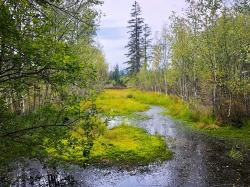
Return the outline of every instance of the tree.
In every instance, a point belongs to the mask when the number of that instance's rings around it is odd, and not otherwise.
[[[241,13],[250,15],[250,1],[246,0],[236,0],[234,6],[234,7],[236,11]]]
[[[121,70],[120,69],[118,64],[116,64],[113,71],[110,72],[110,79],[112,82],[113,86],[120,86],[118,87],[122,86],[123,87],[125,85],[123,79],[122,79],[124,75],[123,71]]]
[[[143,56],[143,47],[142,49],[143,41],[143,19],[141,16],[141,9],[138,3],[139,2],[134,1],[136,2],[132,5],[131,18],[128,22],[129,24],[128,28],[129,28],[128,34],[129,33],[130,34],[129,39],[129,41],[126,47],[127,49],[128,47],[128,53],[125,55],[130,59],[125,63],[128,65],[127,70],[129,73],[130,74],[134,74],[138,73],[141,67],[142,63],[141,61]]]
[[[151,28],[147,25],[149,24],[144,24],[143,29],[143,57],[144,59],[143,63],[145,64],[149,62],[152,57],[151,56],[152,42],[151,33],[152,35],[151,30]]]
[[[249,31],[249,1],[243,0],[237,0],[234,5],[230,6],[222,0],[186,0],[189,4],[186,17],[172,16],[172,23],[168,31],[164,28],[160,40],[157,36],[153,51],[153,55],[151,67],[143,67],[138,76],[140,88],[156,91],[164,91],[178,96],[187,102],[191,103],[193,108],[203,105],[209,110],[211,116],[214,116],[218,123],[230,123],[239,126],[249,117],[250,90],[249,83],[250,72],[249,57],[250,36]]]
[[[75,125],[80,122],[84,125],[86,121],[81,114],[81,112],[88,109],[80,107],[80,101],[92,101],[96,92],[102,90],[107,74],[107,67],[101,50],[94,44],[93,39],[96,28],[96,21],[98,14],[94,7],[101,2],[97,0],[90,0],[82,1],[74,0],[70,1],[62,0],[54,0],[50,1],[42,0],[36,0],[32,1],[24,0],[5,0],[0,3],[0,101],[1,105],[0,116],[0,150],[4,153],[0,157],[0,171],[2,165],[7,161],[18,158],[28,156],[43,156],[45,139],[55,143],[60,141],[61,137],[65,135]]]

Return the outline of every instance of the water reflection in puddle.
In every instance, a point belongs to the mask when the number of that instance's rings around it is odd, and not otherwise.
[[[116,117],[109,122],[109,129],[123,122],[137,125],[143,128],[151,134],[159,134],[165,136],[170,148],[175,152],[174,159],[161,163],[156,163],[146,167],[140,167],[131,171],[123,171],[114,168],[104,169],[95,168],[91,167],[84,169],[77,166],[70,166],[67,170],[63,169],[58,169],[54,170],[44,167],[39,161],[29,161],[28,166],[24,167],[20,167],[10,174],[13,178],[13,182],[12,186],[65,186],[112,187],[135,187],[156,186],[160,187],[171,186],[199,186],[203,187],[210,186],[250,186],[250,162],[249,153],[246,153],[244,162],[237,161],[233,160],[226,155],[231,147],[226,144],[222,141],[215,140],[204,135],[191,132],[183,128],[182,125],[168,117],[162,116],[163,109],[152,105],[151,109],[143,113],[150,118],[146,120],[131,120],[121,117]]]

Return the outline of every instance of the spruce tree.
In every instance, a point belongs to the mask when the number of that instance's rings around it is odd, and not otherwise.
[[[149,62],[152,57],[151,58],[152,42],[151,34],[152,36],[151,29],[148,25],[149,24],[144,24],[143,29],[143,59],[144,59],[143,63],[146,64]]]
[[[141,62],[143,55],[143,28],[144,22],[142,17],[141,16],[141,9],[139,4],[135,1],[136,2],[132,5],[131,18],[128,22],[129,24],[128,29],[129,29],[128,33],[130,34],[129,41],[126,47],[127,49],[128,47],[128,53],[125,55],[128,57],[127,66],[128,64],[127,70],[129,74],[134,74],[138,73],[140,69],[142,64]]]

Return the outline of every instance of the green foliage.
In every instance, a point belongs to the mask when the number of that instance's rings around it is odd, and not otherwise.
[[[132,6],[131,14],[131,18],[128,22],[129,26],[128,26],[129,39],[128,43],[125,47],[129,50],[126,54],[127,58],[128,56],[128,60],[127,63],[126,61],[128,74],[134,76],[139,72],[144,62],[144,64],[146,64],[150,57],[149,53],[151,46],[151,32],[150,27],[146,24],[144,24],[144,20],[141,15],[141,8],[138,2],[136,0]]]
[[[76,0],[68,1],[62,0],[50,1],[6,0],[0,3],[0,99],[1,103],[0,118],[0,167],[5,164],[18,159],[21,157],[27,158],[34,157],[43,158],[47,156],[46,141],[55,146],[61,139],[67,139],[68,131],[72,129],[77,122],[85,128],[86,136],[85,144],[82,149],[88,154],[94,138],[91,133],[96,130],[95,125],[99,124],[98,120],[93,121],[92,117],[97,118],[93,107],[80,109],[80,100],[85,102],[93,100],[96,93],[103,89],[107,73],[107,67],[102,52],[95,44],[93,40],[96,29],[96,21],[99,15],[94,7],[102,2],[98,0],[89,0],[80,2]],[[86,114],[89,110],[90,114]]]
[[[242,153],[234,148],[232,148],[228,154],[228,156],[236,160],[242,161],[243,159]]]
[[[52,139],[48,138],[44,140],[43,147],[45,148],[46,156],[50,158],[50,162],[53,161],[67,163],[75,163],[81,165],[85,165],[89,159],[92,148],[94,144],[95,139],[104,134],[107,129],[104,121],[100,119],[99,113],[93,104],[89,109],[85,110],[85,111],[82,115],[82,119],[76,122],[76,124],[70,128],[64,136],[54,141]]]
[[[101,94],[100,95],[97,99],[96,103],[98,107],[102,109],[103,112],[112,116],[119,115],[128,115],[133,113],[147,110],[149,107],[146,105],[133,99],[134,98],[128,98],[127,95],[128,92],[125,90],[120,90],[108,89],[110,90],[105,90],[105,92]]]
[[[237,0],[233,6],[229,7],[220,1],[200,0],[196,1],[188,1],[188,6],[185,17],[181,17],[173,15],[171,18],[172,23],[169,28],[163,27],[162,34],[157,36],[152,54],[153,58],[149,64],[141,68],[140,72],[136,76],[137,80],[134,85],[140,89],[177,95],[192,105],[193,100],[197,101],[197,105],[208,113],[212,112],[217,121],[221,123],[231,123],[232,125],[240,127],[245,119],[249,119],[250,109],[249,105],[250,101],[249,72],[249,47],[250,43],[249,26],[249,3],[244,0]],[[187,109],[184,107],[182,112],[177,110],[176,112],[184,118],[191,118],[209,123],[213,121],[213,117],[205,117],[208,119],[200,119],[199,109],[193,114],[188,114]],[[198,108],[196,106],[191,108]]]
[[[52,139],[50,140],[55,142],[59,135],[62,135],[66,133],[66,129],[61,126],[56,125],[63,124],[65,113],[56,107],[52,105],[40,109],[28,115],[22,116],[17,115],[9,113],[6,122],[5,120],[2,127],[1,125],[0,145],[2,153],[0,157],[1,162],[1,166],[11,161],[20,159],[20,157],[35,157],[42,158],[44,155],[44,151],[42,143],[45,137]]]
[[[151,162],[171,159],[172,153],[167,149],[165,141],[162,137],[148,135],[145,131],[138,127],[122,125],[109,130],[106,126],[105,121],[101,120],[100,111],[98,111],[94,104],[90,102],[82,102],[80,105],[81,110],[80,111],[82,117],[80,121],[77,121],[75,125],[65,131],[64,136],[56,136],[56,140],[44,135],[42,147],[45,149],[44,155],[48,158],[50,162],[65,163],[74,163],[80,165],[92,164],[109,165],[126,166],[145,165]],[[125,103],[132,99],[127,98],[127,93],[123,94],[119,91],[110,91],[100,95],[96,102],[98,106],[102,105],[107,108],[106,112],[110,115],[111,106],[116,108],[115,102],[122,100],[126,101]],[[148,106],[132,100],[131,103],[117,109],[112,115],[118,115],[123,114],[131,118],[139,120],[145,119],[145,116],[137,114],[133,114],[133,112],[138,111],[145,110],[144,106]],[[80,109],[74,106],[66,111],[74,116],[74,112],[76,112]],[[106,99],[104,103],[100,103],[99,99]],[[134,108],[138,104],[143,108]],[[105,106],[111,102],[111,105]]]
[[[95,130],[101,129],[99,128],[103,125],[100,123],[93,132],[95,132],[94,136],[96,136],[95,140],[94,140],[89,153],[87,156],[83,154],[85,149],[89,146],[85,143],[90,139],[86,137],[86,132],[79,123],[78,127],[71,131],[68,138],[59,140],[56,144],[51,144],[51,142],[47,141],[45,143],[47,153],[51,160],[56,160],[57,162],[72,163],[85,166],[87,164],[97,164],[102,166],[106,165],[107,166],[126,166],[145,165],[151,162],[158,161],[166,160],[172,158],[172,152],[167,149],[165,141],[162,137],[158,136],[153,136],[149,135],[142,129],[137,127],[124,125],[119,126],[114,128],[110,130],[105,129],[103,132],[99,133]]]
[[[220,138],[226,138],[232,141],[239,142],[247,145],[248,147],[250,144],[250,123],[248,122],[249,123],[245,124],[240,128],[235,127],[228,125],[223,126],[221,127],[211,128],[201,129],[202,131],[207,133],[213,136]],[[191,126],[195,129],[199,129],[200,130],[198,126],[196,125]]]
[[[172,152],[166,148],[165,140],[162,137],[149,135],[142,129],[137,127],[131,126],[122,125],[105,132],[104,136],[100,136],[96,141],[93,147],[91,155],[92,159],[98,164],[125,166],[145,165],[151,162],[157,161],[161,161],[169,159],[172,157]]]
[[[164,113],[184,122],[185,126],[204,133],[220,138],[226,138],[232,141],[241,142],[250,145],[250,125],[249,120],[245,121],[241,128],[234,127],[228,124],[222,124],[216,120],[212,113],[210,109],[201,105],[200,103],[193,101],[190,103],[185,102],[180,98],[176,96],[171,95],[167,95],[153,92],[148,92],[132,89],[127,89],[117,90],[111,89],[113,90],[106,90],[101,96],[101,98],[105,98],[108,104],[113,102],[116,103],[117,97],[125,103],[129,100],[132,100],[138,104],[143,104],[144,106],[151,105],[156,105],[164,107],[166,110]],[[140,108],[137,108],[133,105],[119,106],[119,112],[113,114],[118,115],[127,115],[129,118],[130,116],[128,111],[134,111],[132,112],[140,111]],[[112,105],[103,105],[108,111],[112,110]],[[127,98],[132,94],[133,98]],[[148,108],[144,108],[145,111]]]
[[[123,78],[124,76],[123,70],[122,72],[119,68],[119,66],[117,63],[114,69],[114,70],[109,73],[109,80],[110,80],[113,87],[125,87],[125,82]]]

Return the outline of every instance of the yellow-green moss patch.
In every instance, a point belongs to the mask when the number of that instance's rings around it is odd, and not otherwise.
[[[151,162],[158,161],[166,160],[172,158],[172,153],[167,147],[165,141],[162,137],[158,136],[149,135],[146,131],[140,128],[132,126],[122,125],[109,130],[102,136],[97,139],[92,150],[90,157],[93,161],[99,164],[106,165],[139,165],[144,165]]]
[[[129,100],[135,103],[133,105],[119,106],[119,112],[113,112],[119,114],[130,114],[126,111],[137,111],[146,110],[149,105],[154,105],[161,106],[166,109],[165,114],[171,116],[184,122],[185,125],[199,131],[204,132],[213,136],[221,137],[239,141],[250,145],[250,120],[246,121],[241,128],[236,128],[229,125],[223,124],[219,124],[213,116],[209,109],[201,105],[197,101],[193,101],[189,103],[185,102],[180,98],[176,96],[169,95],[158,93],[142,91],[135,89],[110,89],[101,94],[100,98],[104,98],[105,102],[110,103],[116,103],[115,99],[119,98],[121,100],[125,103]],[[106,105],[102,105],[110,109],[112,104]]]
[[[128,167],[141,165],[145,165],[151,162],[166,160],[171,158],[172,152],[168,149],[165,141],[163,137],[148,134],[146,131],[138,127],[125,125],[121,125],[111,129],[106,129],[103,134],[97,137],[94,143],[89,156],[84,158],[83,154],[84,146],[84,142],[86,142],[86,137],[81,136],[81,130],[78,129],[79,135],[74,130],[69,139],[65,139],[61,140],[59,144],[53,145],[47,145],[46,151],[53,161],[54,160],[73,163],[81,165],[85,165],[86,163],[91,164],[103,166],[117,166]]]
[[[135,112],[141,112],[146,110],[149,109],[149,106],[132,98],[127,97],[127,90],[107,90],[98,97],[96,102],[97,106],[103,110],[103,112],[112,116],[117,115],[127,115],[131,114]]]

